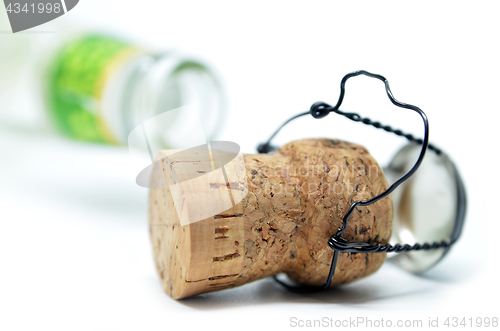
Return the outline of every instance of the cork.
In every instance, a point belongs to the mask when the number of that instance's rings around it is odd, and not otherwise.
[[[295,281],[305,285],[321,286],[326,280],[334,251],[327,245],[328,238],[338,231],[345,213],[354,201],[372,198],[388,188],[383,171],[366,149],[357,144],[331,139],[304,139],[288,143],[272,154],[239,155],[240,164],[227,167],[225,176],[215,172],[198,178],[199,183],[205,181],[210,189],[200,195],[197,185],[168,185],[174,180],[173,161],[167,157],[160,160],[165,186],[150,188],[149,218],[151,239],[157,271],[164,289],[172,298],[177,299],[238,286],[283,272]],[[349,241],[386,244],[391,236],[393,217],[393,204],[390,196],[374,204],[355,210],[342,237]],[[385,254],[340,253],[331,287],[345,284],[374,273],[384,262]],[[214,198],[231,200],[230,207],[206,218],[187,223],[185,214],[194,215],[214,207]],[[196,164],[196,155],[185,163]],[[162,151],[163,156],[172,152]],[[227,182],[228,177],[236,180]]]

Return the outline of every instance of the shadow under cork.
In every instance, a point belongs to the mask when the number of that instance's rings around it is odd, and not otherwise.
[[[208,293],[177,301],[181,304],[199,310],[209,311],[247,306],[273,304],[277,303],[288,304],[298,303],[305,304],[318,304],[346,306],[355,306],[385,302],[389,305],[393,305],[395,301],[408,305],[412,305],[412,300],[418,298],[427,300],[431,298],[437,305],[445,296],[445,291],[453,286],[459,286],[474,277],[475,272],[470,267],[467,271],[462,268],[463,264],[457,263],[456,259],[450,259],[447,263],[437,266],[426,273],[419,275],[409,273],[390,263],[386,263],[377,273],[349,284],[329,289],[321,292],[308,294],[299,294],[290,292],[284,288],[271,277],[267,278],[238,287],[217,292]]]
[[[195,309],[209,311],[214,310],[234,308],[243,306],[262,305],[278,303],[288,304],[292,303],[313,304],[356,305],[378,302],[395,298],[410,298],[416,295],[425,295],[436,290],[440,283],[422,278],[410,283],[406,277],[397,281],[383,277],[371,277],[346,285],[311,294],[298,294],[290,292],[284,288],[272,278],[268,278],[236,288],[218,292],[214,292],[180,300],[179,303]],[[398,278],[400,274],[393,274],[394,280]],[[411,278],[418,278],[418,276],[407,275]]]

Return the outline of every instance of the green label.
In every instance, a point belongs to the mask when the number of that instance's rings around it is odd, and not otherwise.
[[[138,51],[125,42],[104,35],[85,35],[66,44],[57,52],[51,64],[47,89],[49,111],[57,127],[66,135],[76,139],[88,141],[113,144],[117,143],[116,139],[110,131],[102,116],[101,101],[104,88],[109,76],[113,73],[133,54]]]

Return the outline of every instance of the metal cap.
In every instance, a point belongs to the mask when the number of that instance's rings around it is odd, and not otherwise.
[[[442,241],[453,242],[457,240],[460,234],[464,220],[466,201],[464,186],[456,167],[447,155],[428,150],[419,170],[408,180],[392,193],[394,205],[394,223],[391,244],[400,243],[429,243]],[[413,251],[394,255],[389,259],[404,269],[414,273],[424,272],[436,264],[449,251],[449,247],[425,251]],[[417,144],[411,143],[402,148],[395,156],[384,171],[389,182],[393,182],[402,176],[412,167],[420,152],[421,146]]]

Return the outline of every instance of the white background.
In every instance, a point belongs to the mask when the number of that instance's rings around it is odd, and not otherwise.
[[[363,317],[391,319],[422,319],[427,326],[428,318],[465,317],[500,317],[497,300],[499,295],[497,245],[499,227],[497,206],[498,176],[498,93],[499,89],[498,8],[495,2],[355,2],[311,1],[307,2],[257,1],[98,1],[86,0],[58,20],[66,24],[76,23],[112,30],[141,45],[159,49],[178,48],[203,56],[222,76],[229,98],[228,122],[218,138],[239,143],[244,153],[253,153],[257,143],[263,141],[281,122],[319,100],[336,103],[341,76],[353,70],[364,69],[387,76],[397,99],[417,105],[427,113],[431,128],[431,141],[445,149],[456,162],[466,182],[469,198],[468,213],[462,239],[444,261],[422,277],[410,275],[387,263],[376,274],[335,291],[312,295],[291,295],[267,278],[239,288],[179,301],[172,300],[162,290],[155,271],[147,224],[147,192],[135,185],[126,148],[97,146],[65,140],[55,135],[40,134],[36,129],[13,128],[6,120],[0,127],[0,330],[159,330],[282,329],[290,327],[290,317],[305,319]],[[332,115],[321,121],[306,118],[290,125],[277,139],[278,144],[302,137],[325,136],[363,143],[383,165],[404,142],[392,136]],[[417,117],[391,105],[379,81],[359,78],[349,82],[344,108],[419,135],[422,128]],[[32,29],[58,33],[56,22]],[[0,48],[17,36],[1,33]],[[2,114],[23,110],[0,106]],[[14,76],[0,77],[7,86]],[[42,38],[43,34],[30,33],[30,38]]]

